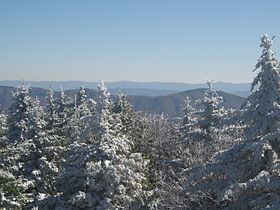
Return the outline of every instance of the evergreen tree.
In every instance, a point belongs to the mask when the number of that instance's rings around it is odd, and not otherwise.
[[[96,201],[96,206],[107,209],[123,208],[132,209],[140,209],[146,206],[149,193],[147,183],[148,181],[145,177],[145,167],[147,163],[142,158],[140,153],[131,153],[131,147],[133,143],[122,134],[118,132],[119,129],[122,125],[117,115],[114,120],[111,110],[112,104],[110,100],[110,95],[107,91],[103,83],[99,84],[100,104],[100,111],[99,120],[101,131],[96,148],[96,157],[97,162],[91,162],[87,164],[87,169],[90,176],[92,176],[91,185],[93,192],[93,197],[99,197]]]
[[[197,123],[195,117],[194,118],[195,109],[190,105],[191,101],[189,97],[186,97],[185,101],[184,99],[183,112],[184,114],[182,122],[179,130],[181,138],[184,140],[186,140],[189,136],[190,138],[190,134],[194,129],[194,125]]]
[[[96,115],[95,128],[98,128],[95,138],[94,144],[87,144],[75,142],[69,151],[70,155],[65,168],[58,185],[62,187],[62,193],[59,199],[64,202],[52,204],[50,200],[48,205],[57,206],[69,209],[140,209],[147,205],[147,200],[151,192],[148,189],[148,181],[145,175],[145,169],[146,161],[144,161],[139,153],[131,153],[131,142],[123,135],[118,131],[120,120],[114,118],[112,112],[112,102],[103,81],[99,86],[99,94],[98,111]],[[68,184],[65,184],[66,179]]]
[[[245,125],[247,125],[247,129],[245,129],[245,134],[248,138],[260,136],[273,132],[279,128],[279,123],[280,95],[280,82],[279,61],[275,58],[275,54],[272,50],[273,43],[273,39],[269,39],[268,35],[264,34],[261,38],[261,42],[260,47],[263,47],[262,54],[259,59],[255,67],[254,71],[260,68],[260,71],[253,81],[251,86],[251,90],[252,94],[248,98],[244,107],[244,112],[242,120]]]
[[[81,86],[77,96],[77,98],[75,94],[74,101],[74,105],[72,108],[71,114],[69,116],[68,121],[66,127],[68,135],[73,141],[77,141],[81,139],[85,141],[86,139],[86,142],[88,137],[87,137],[83,134],[85,130],[89,125],[91,123],[92,117],[94,113],[95,105],[96,104],[94,100],[88,98],[86,94],[85,90],[83,86]]]
[[[7,117],[1,113],[1,127],[0,150],[0,209],[21,209],[23,205],[27,202],[28,198],[25,193],[26,187],[23,180],[19,175],[19,171],[20,165],[18,160],[19,160],[21,154],[26,152],[25,148],[19,146],[21,142],[23,142],[28,138],[29,122],[29,117],[32,105],[32,101],[29,95],[29,88],[23,85],[18,87],[15,93],[13,93],[12,104],[8,111]],[[4,135],[7,131],[7,137]]]
[[[110,133],[110,135],[115,136],[121,134],[120,131],[122,126],[119,115],[115,115],[113,112],[113,104],[114,104],[112,100],[111,95],[108,91],[106,86],[105,86],[103,81],[102,80],[98,86],[99,100],[99,101],[97,105],[96,122],[94,124],[95,132],[94,130],[95,136],[95,138],[99,141],[103,133]]]
[[[279,145],[280,133],[277,127],[279,124],[279,72],[278,74],[279,66],[278,61],[274,58],[274,54],[271,49],[273,43],[266,34],[261,37],[261,47],[264,47],[263,53],[258,62],[256,68],[261,67],[261,71],[254,80],[252,84],[252,88],[259,85],[255,91],[249,96],[242,119],[245,124],[246,122],[245,137],[246,141],[242,141],[225,151],[220,152],[211,162],[195,166],[186,172],[186,174],[192,174],[188,177],[184,191],[190,205],[189,208],[200,208],[211,209],[215,208],[234,209],[279,209],[280,203],[280,180],[279,163],[280,149]]]
[[[52,145],[55,146],[64,146],[69,143],[67,139],[66,125],[68,121],[69,107],[69,105],[62,88],[61,89],[58,99],[55,98],[55,94],[51,87],[47,94],[46,101],[45,112],[44,114],[45,118],[45,122],[46,124],[43,129]]]
[[[83,120],[86,119],[90,117],[94,114],[96,106],[96,102],[92,99],[89,99],[86,93],[85,87],[81,86],[76,99],[76,106],[79,113],[79,115],[81,119],[81,121],[85,121]]]
[[[71,110],[71,113],[67,120],[67,124],[65,126],[66,134],[70,139],[70,141],[76,141],[80,139],[81,134],[81,130],[82,128],[80,126],[81,122],[80,111],[77,105],[76,95],[75,94],[74,101],[74,105]]]
[[[217,126],[219,123],[224,113],[223,114],[224,108],[220,109],[219,105],[223,102],[223,98],[219,96],[213,88],[213,81],[207,81],[208,88],[205,92],[205,94],[203,100],[201,100],[201,104],[203,105],[203,110],[201,113],[201,118],[198,123],[198,126],[205,131],[210,134]]]
[[[67,120],[68,122],[70,115],[71,117],[71,109],[74,105],[74,101],[71,105],[71,101],[66,96],[64,92],[63,88],[61,88],[59,96],[57,101],[56,118],[55,124],[54,127],[55,130],[54,133],[62,138],[66,137],[67,135]]]
[[[58,157],[58,151],[56,147],[55,142],[49,132],[45,128],[47,123],[46,123],[43,110],[39,103],[37,98],[34,103],[33,108],[29,117],[29,125],[28,140],[20,146],[25,148],[26,152],[22,154],[19,159],[21,166],[19,170],[20,173],[29,184],[28,191],[30,195],[30,204],[26,205],[35,207],[34,206],[38,205],[38,202],[54,193],[53,183],[59,171],[55,163],[55,162]]]
[[[135,121],[136,115],[134,111],[133,110],[132,106],[128,101],[126,95],[120,92],[116,95],[116,100],[114,105],[113,108],[113,112],[119,115],[119,117],[121,121],[122,126],[121,131],[124,134],[128,137],[133,139],[134,134],[135,130]]]
[[[81,86],[77,95],[76,104],[78,106],[82,105],[83,103],[84,105],[88,103],[88,99],[85,88],[83,87],[85,86]]]
[[[32,100],[30,96],[30,91],[29,87],[28,87],[24,85],[18,87],[15,93],[13,93],[12,105],[9,109],[7,121],[8,126],[7,137],[12,141],[21,141],[27,138],[28,132],[28,126],[29,122],[28,121],[30,113],[32,109]]]
[[[32,139],[41,133],[44,132],[46,126],[45,115],[45,114],[42,107],[41,108],[40,102],[38,98],[35,98],[33,101],[32,109],[29,114],[28,117],[28,129],[27,133],[28,139]]]
[[[5,152],[0,151],[2,156],[1,161],[6,166],[1,170],[11,172],[16,180],[18,180],[21,192],[15,200],[19,199],[20,203],[23,208],[32,208],[37,206],[40,201],[54,193],[53,183],[58,173],[57,162],[59,158],[59,149],[55,147],[57,142],[53,135],[52,136],[47,128],[47,123],[45,120],[45,114],[38,99],[32,99],[29,95],[29,89],[25,86],[21,86],[14,95],[13,103],[9,110],[8,119],[8,142],[3,141]]]
[[[47,129],[51,131],[52,130],[53,130],[55,126],[57,126],[58,121],[57,110],[58,112],[57,107],[58,109],[57,104],[55,100],[54,93],[54,92],[52,88],[50,88],[47,94],[46,101],[47,101],[46,108],[46,115]],[[52,133],[54,133],[53,131]]]
[[[58,126],[60,127],[58,128],[63,128],[63,127],[66,122],[67,114],[66,109],[67,111],[67,105],[66,98],[63,88],[61,88],[59,97],[58,102],[58,116],[60,123]]]

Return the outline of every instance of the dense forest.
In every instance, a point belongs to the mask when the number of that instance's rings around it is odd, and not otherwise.
[[[252,83],[251,94],[239,110],[227,109],[222,106],[223,98],[216,93],[212,81],[207,81],[208,87],[202,99],[195,101],[186,98],[183,108],[184,116],[180,121],[171,119],[167,116],[134,111],[123,92],[111,96],[102,80],[98,88],[99,99],[95,101],[87,96],[84,87],[81,87],[77,95],[71,98],[61,90],[59,97],[54,97],[54,91],[50,89],[46,99],[47,103],[43,106],[38,99],[30,96],[30,88],[22,84],[14,93],[11,106],[0,114],[0,209],[50,209],[64,210],[86,209],[236,209],[280,209],[280,164],[278,156],[280,152],[279,140],[280,136],[280,65],[272,50],[273,42],[267,35],[262,35],[261,40],[262,53],[254,69],[259,71]]]

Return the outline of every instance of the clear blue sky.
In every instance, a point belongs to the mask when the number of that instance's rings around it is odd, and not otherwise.
[[[266,33],[276,35],[275,48],[276,53],[280,54],[280,0],[258,0],[155,0],[36,0],[0,0],[0,66],[1,80],[68,80],[97,81],[102,78],[106,81],[130,80],[135,81],[155,81],[188,82],[192,83],[203,82],[209,77],[216,81],[237,82],[251,82],[255,74],[252,70],[261,52],[259,45],[261,34]]]

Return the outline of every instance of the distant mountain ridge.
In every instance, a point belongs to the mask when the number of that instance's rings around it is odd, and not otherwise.
[[[188,90],[181,92],[173,94],[162,96],[150,97],[152,96],[134,96],[128,95],[128,100],[133,106],[136,111],[144,111],[150,113],[155,113],[159,114],[164,113],[172,117],[177,117],[182,116],[182,107],[184,100],[187,96],[192,100],[196,100],[202,98],[205,90],[203,87],[198,89]],[[230,108],[239,109],[243,102],[245,98],[239,96],[227,93],[222,91],[218,91],[218,94],[224,98],[223,107]],[[16,90],[14,87],[0,86],[0,104],[3,108],[7,108],[10,106],[12,97],[12,92]],[[45,98],[47,95],[48,90],[41,88],[31,88],[31,96],[38,97],[43,104],[45,103]],[[86,89],[86,92],[89,98],[93,98],[94,100],[98,100],[98,95],[97,91],[90,89]],[[64,93],[72,98],[78,91],[78,89],[64,91],[66,92]],[[55,92],[55,96],[58,97],[59,92]]]
[[[172,117],[177,117],[182,116],[182,106],[187,95],[193,102],[196,100],[203,98],[204,93],[206,89],[204,88],[198,88],[200,89],[187,90],[176,94],[172,94],[165,96],[150,97],[144,96],[128,96],[129,101],[133,104],[135,110],[141,110],[150,113],[155,113],[159,114],[161,113],[165,113]],[[223,107],[228,108],[239,109],[244,102],[245,98],[235,95],[221,91],[217,91],[218,95],[223,96]]]
[[[161,96],[170,94],[177,93],[187,90],[202,88],[206,88],[208,86],[204,83],[191,84],[189,83],[165,82],[143,82],[121,81],[116,82],[105,82],[106,86],[114,93],[120,89],[124,92],[129,95],[154,96]],[[85,88],[97,90],[98,82],[69,81],[25,81],[24,83],[33,87],[48,89],[51,87],[55,90],[59,90],[61,86],[65,90],[78,89],[82,84]],[[215,89],[245,97],[249,96],[250,83],[233,83],[219,82],[215,82],[214,87]],[[6,80],[4,81],[0,81],[0,86],[5,86],[16,87],[22,83],[19,81]]]

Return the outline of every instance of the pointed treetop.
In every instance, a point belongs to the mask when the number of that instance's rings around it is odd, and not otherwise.
[[[25,86],[25,83],[24,79],[21,79],[20,82],[21,86]]]
[[[53,95],[54,93],[53,88],[52,90],[52,86],[51,85],[48,92],[49,96],[50,94]]]
[[[83,92],[85,92],[85,88],[84,85],[81,85],[80,87],[80,91]]]
[[[64,91],[62,86],[60,86],[60,97],[64,99],[65,96]]]
[[[13,96],[16,97],[16,95],[23,94],[27,95],[28,94],[30,93],[30,89],[28,85],[27,87],[23,82],[21,85],[16,88],[16,92],[12,92]]]
[[[100,79],[100,81],[98,85],[99,86],[105,86],[104,81],[103,79]]]
[[[258,69],[258,68],[267,66],[268,63],[270,63],[269,65],[274,68],[275,66],[277,69],[278,65],[278,61],[274,58],[275,55],[271,48],[272,48],[273,44],[273,40],[275,37],[274,35],[271,40],[270,38],[269,40],[269,36],[266,34],[265,34],[261,36],[261,42],[260,47],[263,47],[262,54],[258,60],[257,65],[256,63],[254,70],[253,68],[253,72]]]
[[[269,36],[266,34],[265,34],[261,36],[261,42],[260,47],[264,47],[266,51],[270,50],[273,45],[273,40],[275,37],[274,35],[271,40],[270,38],[269,40]]]
[[[213,88],[213,80],[207,80],[207,81],[206,83],[211,91]]]
[[[108,98],[108,100],[111,95],[108,91],[107,87],[105,85],[103,80],[100,80],[100,83],[98,84],[99,98],[104,98],[102,99]]]
[[[87,103],[88,100],[87,97],[86,91],[83,85],[81,85],[77,95],[76,96],[76,100],[77,104],[75,105],[79,105],[79,106],[83,104]]]

